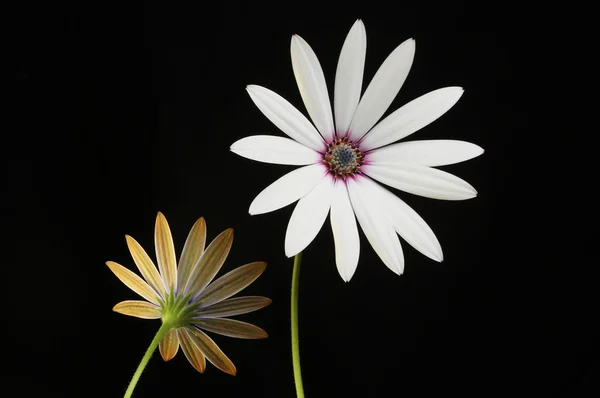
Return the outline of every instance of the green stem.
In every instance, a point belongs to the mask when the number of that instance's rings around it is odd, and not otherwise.
[[[163,323],[152,341],[134,374],[125,393],[124,398],[130,398],[136,385],[140,378],[142,373],[150,359],[154,351],[155,351],[164,335],[172,328],[173,324],[169,322]]]
[[[304,398],[304,391],[302,381],[300,362],[299,349],[298,317],[298,301],[299,279],[300,267],[302,256],[302,251],[295,256],[294,260],[292,280],[291,301],[291,332],[292,348],[293,368],[297,398]]]

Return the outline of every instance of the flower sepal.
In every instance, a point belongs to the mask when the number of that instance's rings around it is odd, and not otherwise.
[[[166,295],[166,299],[159,301],[162,316],[161,317],[162,323],[171,325],[171,329],[176,329],[184,326],[190,323],[193,319],[192,315],[194,307],[191,301],[192,293],[189,293],[184,296],[175,294],[171,287],[170,293]]]

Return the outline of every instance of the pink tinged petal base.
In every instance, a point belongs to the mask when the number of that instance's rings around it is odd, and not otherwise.
[[[374,190],[371,184],[365,183],[366,177],[359,177],[352,179],[348,179],[347,184],[349,196],[355,213],[359,223],[364,233],[374,250],[389,269],[399,275],[403,273],[404,267],[404,258],[402,248],[397,234],[389,221],[385,212],[386,209],[382,208],[380,195],[378,191]]]
[[[407,163],[433,167],[453,164],[463,162],[471,159],[483,154],[484,150],[480,147],[474,144],[468,142],[453,140],[423,140],[419,141],[411,141],[398,143],[373,150],[366,155],[366,162],[379,165],[383,165],[406,164]]]
[[[381,200],[381,205],[385,210],[388,219],[397,233],[412,246],[422,254],[434,260],[439,262],[443,261],[443,254],[441,246],[437,238],[430,227],[427,224],[416,212],[403,201],[385,188],[370,179],[366,178],[360,182],[364,186],[368,186],[368,190],[376,193],[377,197]]]
[[[309,114],[315,125],[327,142],[333,140],[334,128],[331,107],[325,78],[320,64],[317,57],[312,49],[304,39],[297,35],[293,35],[291,42],[291,56],[293,69],[297,84],[304,103]]]
[[[255,85],[249,85],[247,88],[248,93],[255,104],[268,119],[292,139],[314,150],[321,151],[325,150],[325,143],[319,133],[307,118],[285,99],[269,89]]]
[[[306,195],[299,200],[291,216],[287,229],[285,239],[285,252],[286,256],[291,257],[303,250],[312,242],[322,227],[326,219],[329,212],[333,183],[333,178],[328,174],[319,184]]]
[[[464,91],[461,87],[446,87],[428,93],[414,100],[403,106],[391,114],[375,126],[361,141],[361,148],[368,150],[380,147],[394,142],[406,137],[433,122],[449,110],[459,99],[462,95]]]
[[[317,163],[322,160],[322,154],[291,139],[282,137],[272,136],[260,135],[247,137],[237,141],[230,147],[231,151],[243,157],[257,161],[274,164],[291,165],[307,165]]]
[[[336,129],[338,137],[342,137],[349,131],[353,116],[358,105],[362,88],[363,76],[366,53],[366,33],[364,25],[361,20],[357,20],[349,32],[343,45],[338,62],[335,77],[334,102]]]
[[[361,171],[367,175],[382,183],[403,191],[417,195],[430,198],[444,200],[465,200],[477,196],[477,191],[469,184],[465,181],[453,175],[446,172],[425,166],[410,164],[378,165],[379,164],[366,164],[361,167]]]
[[[343,180],[339,179],[335,182],[332,198],[330,218],[334,239],[336,264],[339,274],[345,282],[349,282],[356,270],[358,264],[360,248],[360,241],[355,216],[348,195],[346,184]]]
[[[396,96],[407,77],[413,62],[415,51],[415,41],[412,39],[408,39],[397,47],[385,60],[376,73],[366,90],[355,112],[350,129],[350,139],[356,141],[360,138],[372,128],[386,111]]]
[[[284,207],[294,202],[310,192],[328,173],[328,170],[324,164],[314,164],[297,169],[285,175],[264,189],[254,200],[250,206],[249,213],[252,215],[267,213]]]

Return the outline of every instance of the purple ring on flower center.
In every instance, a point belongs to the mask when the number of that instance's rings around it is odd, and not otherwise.
[[[333,141],[327,145],[327,149],[323,156],[323,162],[327,164],[329,168],[329,172],[334,176],[345,177],[354,175],[359,171],[360,167],[364,160],[364,156],[356,143],[349,141],[347,137],[344,137]]]

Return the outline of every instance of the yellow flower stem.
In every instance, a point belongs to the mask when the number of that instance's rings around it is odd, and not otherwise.
[[[174,325],[170,322],[163,322],[162,324],[147,350],[134,374],[125,393],[124,398],[129,398],[132,396],[134,388],[135,388],[140,378],[142,373],[160,342],[164,336]]]
[[[304,391],[302,381],[300,362],[299,349],[298,315],[298,302],[299,280],[300,267],[302,256],[302,252],[299,252],[294,258],[291,295],[291,335],[293,367],[297,398],[304,398]]]

